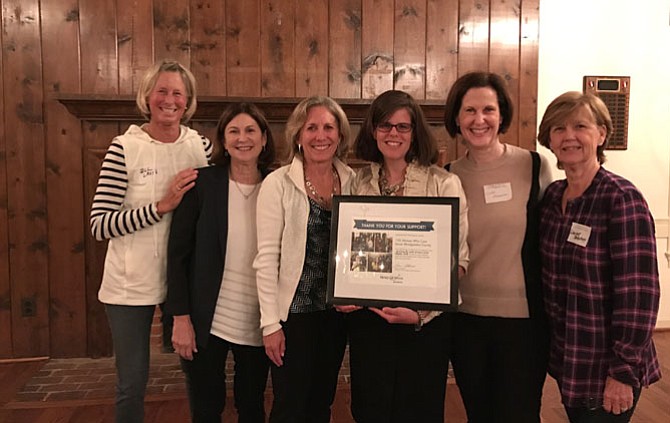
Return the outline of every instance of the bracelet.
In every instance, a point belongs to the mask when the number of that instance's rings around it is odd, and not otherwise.
[[[415,325],[415,331],[417,332],[421,330],[424,324],[424,318],[420,311],[417,310],[416,312],[418,319],[418,321]]]

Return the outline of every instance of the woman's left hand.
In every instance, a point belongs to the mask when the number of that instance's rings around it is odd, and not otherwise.
[[[385,307],[381,309],[372,307],[368,308],[383,318],[388,322],[392,324],[419,324],[419,319],[418,315],[416,311],[408,308],[402,307]]]
[[[343,313],[348,313],[362,309],[364,307],[352,305],[335,305],[334,307],[338,312]]]
[[[162,216],[164,214],[173,211],[180,203],[185,193],[195,186],[195,181],[197,177],[198,171],[194,169],[188,168],[181,171],[174,177],[169,186],[167,191],[162,199],[158,202],[156,206],[158,214]]]
[[[626,384],[618,381],[608,376],[605,383],[603,407],[606,412],[617,415],[625,412],[633,406],[633,391],[632,386]]]

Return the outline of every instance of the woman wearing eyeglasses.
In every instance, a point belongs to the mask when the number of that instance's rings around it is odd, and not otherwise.
[[[426,423],[443,421],[446,380],[449,356],[450,316],[433,311],[394,307],[360,309],[356,305],[337,308],[350,313],[347,317],[350,340],[352,414],[357,422],[396,422],[419,421]],[[352,183],[352,193],[357,195],[458,197],[460,201],[459,230],[459,274],[464,274],[468,264],[468,247],[466,241],[468,228],[466,199],[458,177],[435,165],[438,155],[437,144],[429,129],[422,111],[414,99],[406,92],[391,90],[380,95],[373,101],[355,142],[356,157],[372,162],[368,167],[361,169]]]

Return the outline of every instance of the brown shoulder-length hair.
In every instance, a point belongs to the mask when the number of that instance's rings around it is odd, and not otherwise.
[[[156,63],[146,71],[139,85],[136,97],[136,105],[141,113],[147,120],[151,119],[150,110],[148,104],[148,98],[155,87],[157,81],[161,73],[168,72],[173,72],[179,74],[185,86],[187,99],[186,108],[180,122],[185,123],[192,117],[196,110],[197,106],[196,80],[192,73],[184,66],[175,60],[165,59]]]
[[[266,118],[262,112],[255,104],[246,102],[230,104],[222,113],[218,122],[215,149],[210,162],[214,164],[228,166],[230,163],[230,156],[225,153],[225,130],[230,121],[240,114],[244,113],[252,117],[258,125],[262,133],[266,138],[266,144],[258,158],[258,168],[264,176],[270,171],[275,159],[275,147],[273,137]]]
[[[501,119],[498,133],[503,134],[507,131],[510,126],[513,116],[513,105],[506,82],[500,75],[488,72],[470,72],[459,77],[452,86],[446,99],[444,119],[445,127],[450,136],[454,138],[461,133],[460,128],[457,124],[457,118],[461,108],[463,98],[470,89],[488,87],[492,88],[496,93]]]
[[[330,97],[315,95],[304,99],[298,103],[288,119],[285,128],[285,137],[286,141],[289,145],[288,155],[286,161],[291,162],[296,155],[302,159],[302,152],[299,143],[301,132],[305,124],[310,109],[318,106],[325,107],[336,119],[338,126],[338,130],[340,137],[338,146],[334,155],[340,159],[344,158],[348,152],[351,133],[350,125],[347,116],[339,104]]]
[[[549,104],[543,116],[540,124],[537,138],[540,144],[550,149],[550,134],[551,128],[557,125],[562,124],[578,109],[584,106],[589,109],[594,119],[595,125],[605,127],[606,131],[605,140],[602,145],[598,146],[596,151],[598,162],[602,165],[606,160],[604,152],[613,131],[613,125],[611,117],[607,107],[603,101],[598,97],[590,93],[584,93],[576,91],[569,91],[560,95]],[[561,163],[557,164],[561,169]]]
[[[375,131],[378,125],[386,121],[392,114],[401,109],[406,109],[410,115],[412,122],[412,140],[410,148],[405,157],[406,162],[416,161],[423,166],[428,166],[437,162],[438,158],[438,148],[436,139],[429,127],[422,109],[412,96],[405,92],[397,90],[389,90],[379,95],[371,104],[354,143],[354,149],[356,157],[365,160],[382,164],[384,159],[375,139]]]

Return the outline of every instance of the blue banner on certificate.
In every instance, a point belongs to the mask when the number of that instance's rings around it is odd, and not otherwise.
[[[456,311],[458,302],[458,243],[459,199],[450,197],[388,197],[366,196],[335,196],[333,205],[327,299],[329,303],[339,305],[382,306],[402,306],[414,309]]]

